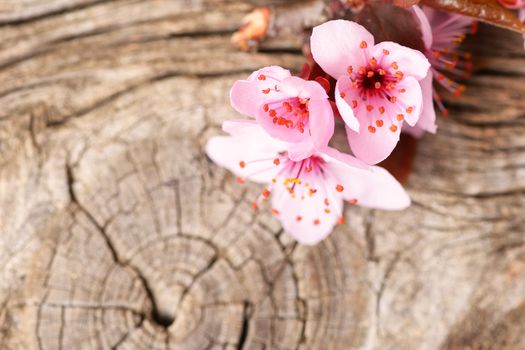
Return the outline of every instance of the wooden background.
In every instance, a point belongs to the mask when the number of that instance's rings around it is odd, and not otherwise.
[[[265,211],[254,213],[249,205],[262,188],[252,185],[239,186],[232,175],[214,165],[202,153],[207,138],[220,133],[220,122],[238,116],[229,105],[228,92],[233,81],[264,65],[277,64],[297,70],[303,61],[297,47],[285,41],[256,54],[240,53],[229,45],[229,37],[253,4],[232,0],[0,0],[0,349],[316,349],[418,349],[525,349],[525,57],[520,36],[485,27],[470,43],[478,68],[463,99],[449,102],[452,117],[439,119],[439,134],[426,137],[420,144],[408,188],[414,204],[408,211],[391,213],[352,207],[346,211],[347,226],[340,227],[325,241],[314,247],[298,246],[283,233],[277,221]]]

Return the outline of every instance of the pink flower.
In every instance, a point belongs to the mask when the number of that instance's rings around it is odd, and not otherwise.
[[[316,152],[310,156],[301,160],[292,160],[287,153],[288,144],[270,137],[256,122],[246,120],[225,122],[222,127],[231,136],[219,136],[211,138],[206,147],[207,155],[219,165],[228,169],[238,176],[241,184],[245,179],[268,185],[254,204],[254,208],[271,196],[272,212],[278,217],[286,231],[302,244],[314,244],[326,237],[337,223],[344,224],[343,213],[344,201],[369,207],[391,210],[405,209],[410,203],[410,199],[399,183],[385,169],[367,165],[351,156],[343,154],[329,147],[322,152]]]
[[[291,144],[288,151],[291,159],[299,160],[309,157],[317,150],[325,149],[334,132],[334,124],[333,111],[326,92],[320,84],[314,81],[307,81],[297,77],[292,77],[289,71],[277,66],[271,66],[259,70],[251,74],[247,80],[236,81],[231,90],[230,96],[232,106],[241,113],[255,118],[267,133],[273,137]]]
[[[420,119],[415,127],[406,128],[403,130],[418,138],[426,132],[435,133],[437,128],[435,124],[436,116],[433,104],[433,99],[445,116],[448,112],[441,102],[441,98],[433,88],[434,79],[446,89],[458,96],[464,91],[465,86],[455,82],[441,72],[446,72],[465,77],[469,75],[471,69],[470,54],[461,51],[458,47],[465,37],[466,33],[474,31],[477,22],[466,16],[438,11],[428,7],[413,6],[412,10],[420,22],[423,39],[426,48],[425,55],[431,63],[431,68],[425,78],[421,82],[423,94],[423,108]]]
[[[510,9],[519,10],[519,18],[524,24],[525,22],[525,0],[499,0],[500,3],[504,6]],[[525,47],[525,40],[524,41],[524,49]],[[525,35],[522,37],[525,39]]]
[[[390,42],[374,43],[374,37],[363,27],[357,23],[341,20],[334,20],[315,27],[311,39],[311,48],[314,59],[325,71],[337,80],[335,95],[336,103],[340,113],[347,126],[348,140],[353,152],[357,157],[370,164],[382,161],[391,153],[398,141],[402,125],[405,120],[411,127],[417,123],[422,109],[422,94],[419,81],[426,76],[430,65],[424,55],[418,51]]]

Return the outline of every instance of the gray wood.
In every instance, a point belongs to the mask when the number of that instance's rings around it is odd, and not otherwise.
[[[450,101],[451,117],[439,119],[439,134],[426,137],[419,145],[414,172],[407,186],[414,203],[409,210],[393,213],[352,208],[345,210],[347,225],[339,228],[325,241],[314,247],[299,247],[283,233],[277,221],[267,211],[253,212],[249,205],[261,188],[253,184],[237,185],[235,177],[211,163],[202,153],[207,138],[221,133],[220,122],[237,116],[228,104],[228,91],[233,81],[264,65],[277,64],[298,70],[303,60],[294,48],[250,54],[237,51],[229,45],[229,37],[253,5],[235,0],[167,1],[125,0],[113,1],[83,0],[3,0],[0,4],[0,322],[0,349],[525,349],[525,194],[525,60],[519,36],[483,26],[480,35],[470,43],[480,70],[470,81],[464,99]]]

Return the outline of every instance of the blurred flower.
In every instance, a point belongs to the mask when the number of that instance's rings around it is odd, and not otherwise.
[[[462,15],[438,11],[426,6],[422,7],[412,6],[414,13],[420,22],[423,39],[426,49],[425,54],[431,64],[431,68],[427,76],[421,82],[423,93],[424,106],[419,121],[415,127],[403,129],[414,136],[419,137],[426,132],[435,133],[436,129],[435,121],[436,117],[432,100],[436,103],[444,115],[449,114],[442,102],[441,98],[433,87],[433,80],[437,82],[456,96],[460,96],[466,87],[454,81],[444,73],[450,73],[456,76],[469,77],[472,67],[470,54],[461,50],[459,46],[464,39],[467,33],[476,31],[477,21]]]
[[[297,77],[292,77],[289,71],[277,66],[271,66],[259,70],[251,74],[247,80],[237,80],[231,90],[231,104],[239,112],[255,118],[265,131],[274,138],[290,143],[288,154],[291,159],[299,160],[309,157],[317,150],[325,149],[334,132],[334,122],[333,111],[324,88],[317,81],[307,81]]]
[[[344,201],[368,207],[390,210],[401,210],[410,205],[410,199],[399,183],[385,169],[367,165],[353,157],[329,148],[298,161],[292,160],[287,153],[288,144],[270,137],[254,120],[224,122],[223,129],[231,136],[219,136],[211,138],[206,147],[207,154],[215,162],[236,174],[240,183],[246,180],[268,184],[253,206],[257,208],[260,203],[271,197],[272,212],[281,221],[285,231],[302,244],[315,244],[330,234],[336,224],[344,223],[343,211]]]
[[[261,8],[257,8],[243,18],[243,23],[239,30],[232,35],[231,40],[232,44],[244,51],[247,51],[253,48],[266,37],[269,25],[271,12],[269,8],[263,7]]]
[[[390,154],[398,142],[401,128],[405,120],[411,126],[416,124],[420,116],[422,105],[422,94],[419,81],[427,75],[430,65],[424,55],[418,51],[402,46],[393,42],[383,42],[375,45],[373,36],[363,27],[355,22],[337,20],[327,22],[314,28],[311,40],[311,48],[314,59],[325,71],[337,80],[335,98],[338,109],[347,126],[348,140],[354,154],[360,159],[370,164],[382,161]]]

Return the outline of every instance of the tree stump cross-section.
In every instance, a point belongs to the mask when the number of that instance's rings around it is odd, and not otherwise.
[[[265,65],[280,65],[297,71],[304,60],[293,41],[273,42],[278,46],[255,53],[241,53],[230,46],[229,39],[253,4],[234,0],[48,0],[5,0],[0,3],[0,349],[343,349],[525,349],[525,169],[525,60],[520,35],[482,26],[479,35],[467,43],[477,62],[477,74],[470,78],[464,98],[447,100],[452,117],[439,119],[439,134],[426,136],[419,144],[413,172],[407,185],[414,205],[404,212],[384,212],[352,207],[345,210],[346,225],[338,227],[330,237],[315,247],[299,246],[287,236],[266,208],[255,213],[249,205],[262,188],[253,184],[238,185],[233,175],[213,164],[202,151],[210,136],[221,134],[220,123],[239,116],[229,105],[228,94],[232,82]]]

